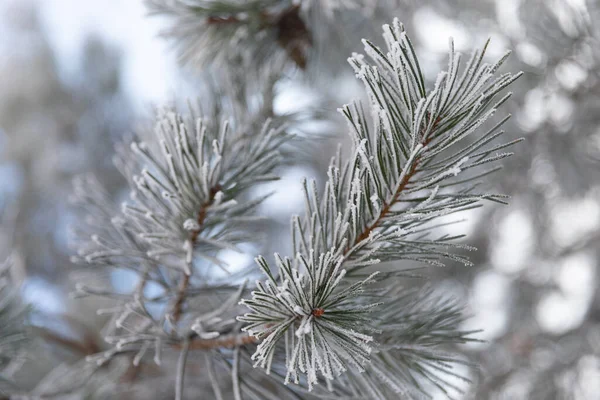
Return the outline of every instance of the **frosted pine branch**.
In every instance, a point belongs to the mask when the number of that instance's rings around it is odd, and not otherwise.
[[[473,367],[470,363],[456,356],[453,346],[477,340],[472,337],[477,332],[460,330],[460,327],[464,320],[462,305],[452,298],[439,294],[428,288],[409,289],[398,286],[390,289],[382,295],[388,300],[374,314],[372,324],[377,331],[373,338],[377,344],[371,356],[371,362],[362,374],[351,369],[334,384],[333,391],[337,396],[342,397],[388,399],[397,397],[410,398],[428,398],[432,386],[449,395],[451,391],[461,391],[450,381],[450,377],[469,382],[460,367]]]
[[[277,71],[290,61],[299,68],[304,69],[312,54],[314,40],[311,25],[311,15],[324,14],[331,22],[335,22],[335,14],[343,10],[360,11],[369,15],[378,5],[370,0],[253,0],[249,1],[229,0],[145,0],[150,14],[166,16],[170,21],[169,28],[163,31],[163,35],[173,40],[177,47],[181,62],[200,65],[204,67],[211,64],[226,65],[234,61],[260,69],[270,68],[275,65]]]
[[[170,28],[162,33],[174,40],[178,47],[181,61],[205,66],[212,63],[225,64],[235,59],[246,65],[260,64],[264,66],[271,64],[284,65],[288,58],[302,68],[306,65],[307,50],[311,45],[311,36],[300,14],[300,7],[292,1],[266,0],[241,1],[237,0],[195,0],[191,1],[173,0],[145,0],[151,13],[167,16],[172,22]]]
[[[261,256],[255,260],[268,279],[249,294],[243,286],[210,282],[211,268],[227,268],[218,255],[223,250],[239,250],[239,245],[256,239],[250,222],[261,199],[247,200],[246,189],[276,177],[272,174],[281,161],[279,150],[288,137],[282,128],[266,126],[249,135],[254,126],[243,119],[230,125],[222,118],[200,118],[193,109],[188,117],[169,109],[159,113],[153,136],[120,149],[116,162],[131,186],[130,200],[116,208],[99,185],[86,178],[76,185],[75,199],[88,213],[79,235],[81,244],[77,259],[95,268],[127,268],[136,272],[139,280],[131,293],[116,293],[110,289],[79,283],[79,295],[98,295],[120,300],[115,306],[98,312],[113,315],[104,338],[113,347],[87,358],[103,366],[119,355],[129,354],[134,365],[139,365],[152,352],[155,364],[162,364],[162,351],[178,350],[176,397],[184,398],[186,368],[191,351],[206,351],[205,366],[214,396],[225,397],[214,370],[217,366],[231,374],[231,397],[295,394],[304,387],[318,394],[321,377],[332,396],[384,398],[399,395],[413,396],[433,385],[444,391],[452,388],[453,366],[464,362],[447,351],[448,346],[472,340],[469,332],[459,331],[460,307],[426,291],[421,294],[399,288],[394,278],[404,272],[395,265],[380,269],[380,262],[409,260],[438,266],[449,259],[469,265],[467,257],[455,254],[454,248],[471,248],[455,243],[460,236],[435,235],[438,226],[447,223],[443,217],[478,206],[485,200],[504,202],[504,196],[478,191],[477,180],[498,168],[482,169],[511,155],[504,150],[518,141],[496,144],[506,117],[492,125],[487,123],[509,95],[500,95],[519,75],[496,74],[505,57],[494,64],[483,63],[485,48],[475,53],[463,68],[451,42],[448,68],[429,90],[412,45],[399,21],[384,27],[385,51],[365,41],[366,56],[354,55],[349,62],[368,92],[367,113],[359,102],[342,108],[355,147],[345,163],[339,153],[329,165],[324,191],[320,192],[315,181],[304,181],[305,216],[292,218],[293,257],[276,256],[276,270]],[[273,382],[273,393],[261,391],[259,380]],[[264,368],[270,376],[248,371],[248,365]],[[251,310],[240,316],[239,302]]]
[[[332,160],[324,192],[320,195],[315,182],[305,183],[306,217],[293,219],[292,228],[295,257],[293,261],[276,256],[279,273],[279,283],[264,259],[256,260],[269,279],[264,284],[259,282],[252,298],[243,301],[252,311],[239,319],[250,324],[245,328],[261,341],[254,356],[260,366],[270,370],[273,358],[280,348],[285,348],[287,376],[286,381],[300,382],[299,373],[304,374],[310,391],[321,374],[330,386],[333,379],[345,371],[361,371],[379,367],[372,362],[371,351],[384,351],[385,347],[373,344],[374,323],[389,309],[375,307],[371,294],[364,293],[364,285],[373,278],[373,268],[382,261],[413,260],[440,266],[445,258],[471,265],[467,259],[452,252],[455,237],[434,236],[434,221],[448,215],[479,206],[482,200],[504,202],[501,195],[475,192],[476,185],[463,187],[464,182],[478,178],[478,173],[470,174],[470,170],[480,169],[482,165],[497,162],[511,154],[498,152],[517,141],[492,146],[491,141],[501,135],[500,128],[506,117],[486,131],[482,128],[510,94],[499,94],[521,74],[495,75],[508,54],[494,64],[483,63],[486,46],[480,51],[476,51],[460,73],[460,58],[450,41],[449,69],[439,74],[433,89],[428,90],[412,45],[401,24],[395,19],[393,26],[384,26],[385,52],[365,40],[365,50],[371,60],[369,64],[363,55],[355,55],[349,60],[358,78],[363,81],[368,94],[370,114],[366,114],[361,104],[345,105],[341,111],[348,123],[355,148],[349,160],[343,164],[339,155]],[[439,376],[451,371],[443,356],[437,358],[426,352],[415,351],[410,367],[420,371],[419,363],[430,359],[442,366],[438,372],[421,372],[422,377],[443,389],[450,384]],[[415,379],[410,378],[401,382],[375,370],[372,375],[361,375],[371,389],[382,382],[396,393],[408,392]],[[379,300],[393,303],[400,294],[388,292]],[[379,383],[368,381],[369,377],[383,377]]]
[[[371,349],[372,336],[358,332],[365,329],[360,325],[368,323],[368,312],[375,304],[364,306],[356,304],[356,299],[363,291],[364,286],[372,281],[372,276],[348,287],[340,286],[346,271],[340,268],[343,260],[342,254],[327,253],[317,258],[314,252],[306,258],[299,254],[293,261],[286,259],[277,258],[280,282],[276,281],[266,261],[260,257],[256,261],[269,278],[264,285],[257,281],[257,288],[252,294],[254,299],[241,301],[253,311],[237,319],[249,323],[244,329],[257,338],[262,340],[252,358],[269,373],[279,340],[284,339],[286,344],[287,370],[286,382],[299,383],[299,372],[306,373],[309,389],[317,382],[317,371],[327,379],[332,380],[346,370],[345,364],[349,364],[360,371],[368,360]],[[306,275],[299,275],[300,268],[305,271]],[[348,314],[352,314],[352,318],[348,318]]]
[[[272,171],[280,163],[279,147],[289,138],[282,128],[273,128],[267,123],[262,130],[250,135],[224,121],[200,118],[193,109],[188,117],[171,110],[165,110],[158,115],[153,141],[132,143],[128,148],[122,148],[116,162],[132,187],[131,199],[118,210],[97,182],[88,177],[76,181],[74,199],[86,212],[86,224],[78,228],[79,255],[74,259],[98,268],[127,268],[136,272],[140,279],[131,294],[119,294],[107,289],[79,283],[77,289],[79,295],[97,295],[124,300],[116,306],[99,312],[114,315],[105,338],[114,348],[88,358],[102,364],[117,354],[133,352],[138,363],[148,351],[154,349],[154,361],[159,365],[163,346],[178,347],[183,340],[198,338],[202,343],[189,343],[191,349],[207,347],[206,340],[215,339],[214,346],[229,342],[229,338],[220,338],[221,333],[228,335],[235,321],[232,309],[236,307],[243,287],[211,284],[197,278],[215,267],[227,269],[227,265],[218,258],[219,250],[228,249],[239,251],[237,245],[257,240],[244,227],[263,198],[245,200],[241,197],[249,186],[277,178]],[[216,310],[205,314],[206,305],[190,310],[188,302],[198,296],[220,296],[224,293],[233,297]],[[148,297],[148,287],[154,287],[157,295]],[[241,336],[239,344],[252,343]],[[155,313],[156,305],[160,306],[161,313]]]
[[[160,262],[163,267],[189,272],[193,253],[224,267],[223,263],[210,255],[221,249],[235,249],[237,243],[252,240],[251,236],[239,228],[239,223],[253,211],[262,199],[238,203],[236,197],[246,189],[257,183],[276,179],[272,172],[279,162],[278,147],[288,138],[281,129],[270,129],[267,124],[257,135],[240,137],[234,132],[229,132],[228,123],[206,126],[214,123],[193,117],[185,118],[169,110],[160,116],[156,125],[156,144],[149,145],[144,142],[132,142],[131,150],[123,149],[116,162],[132,186],[132,201],[123,203],[121,213],[114,209],[103,190],[89,179],[76,181],[74,200],[91,211],[87,218],[88,231],[97,233],[89,236],[91,240],[83,243],[79,250],[80,257],[86,262],[118,264],[120,259],[132,257],[148,263]]]
[[[277,178],[271,172],[279,162],[278,148],[285,139],[280,129],[270,129],[266,124],[262,131],[251,138],[247,137],[242,139],[231,133],[227,122],[210,128],[199,118],[185,119],[171,112],[167,112],[156,125],[156,139],[160,146],[152,148],[143,143],[132,143],[133,155],[125,154],[121,157],[134,157],[140,161],[141,174],[130,177],[135,185],[134,202],[124,206],[124,214],[136,224],[140,236],[152,245],[153,249],[149,255],[156,257],[176,256],[185,261],[180,267],[187,270],[192,260],[192,250],[198,250],[206,258],[212,259],[209,254],[218,249],[235,249],[235,244],[250,238],[239,230],[237,220],[247,215],[260,202],[255,200],[239,205],[236,196],[251,185]],[[201,235],[199,229],[206,233]]]
[[[485,48],[474,53],[460,75],[460,54],[455,53],[451,41],[448,70],[440,73],[432,90],[426,93],[425,81],[411,43],[400,23],[396,20],[393,27],[384,26],[384,36],[388,49],[387,55],[366,40],[364,48],[374,65],[368,64],[363,56],[357,54],[349,60],[359,78],[363,81],[370,99],[371,117],[370,123],[359,105],[346,106],[341,110],[349,123],[350,131],[356,145],[356,154],[343,172],[347,180],[340,182],[329,180],[320,208],[324,209],[348,204],[358,217],[351,220],[350,230],[345,236],[351,244],[347,251],[350,273],[362,268],[375,257],[385,261],[403,258],[416,259],[431,263],[437,258],[457,258],[445,251],[446,240],[414,240],[415,234],[421,235],[429,222],[437,218],[475,206],[482,200],[502,201],[503,196],[474,192],[475,187],[460,188],[457,194],[449,190],[471,169],[500,160],[510,154],[497,151],[517,142],[496,146],[490,146],[491,140],[501,135],[500,126],[505,119],[470,142],[467,138],[477,135],[478,130],[494,113],[510,94],[500,97],[500,92],[521,75],[506,74],[495,77],[496,72],[506,57],[491,65],[483,63]],[[329,176],[340,175],[339,169],[334,167]],[[377,199],[375,205],[365,199]],[[349,189],[354,181],[357,188]],[[340,188],[335,193],[331,188]]]

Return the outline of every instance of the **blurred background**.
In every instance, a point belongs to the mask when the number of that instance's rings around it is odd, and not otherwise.
[[[466,391],[456,399],[597,399],[600,392],[600,301],[598,265],[600,258],[600,36],[600,3],[586,0],[374,0],[370,11],[358,11],[312,27],[313,56],[304,69],[295,66],[274,79],[268,100],[274,115],[305,111],[311,115],[294,127],[309,147],[298,165],[282,168],[282,180],[259,189],[276,191],[260,210],[272,219],[266,228],[271,239],[254,252],[269,253],[286,249],[289,216],[302,210],[301,177],[321,175],[338,142],[345,141],[345,127],[335,108],[364,95],[345,59],[354,51],[362,51],[361,37],[380,41],[381,25],[396,16],[405,24],[416,45],[427,78],[434,81],[438,71],[446,67],[449,35],[453,37],[457,48],[464,54],[491,38],[488,61],[514,50],[504,70],[524,71],[503,111],[514,116],[505,126],[508,137],[525,137],[501,171],[485,181],[490,190],[511,195],[510,206],[489,205],[462,215],[466,221],[450,227],[453,233],[466,233],[465,242],[479,249],[470,255],[476,267],[453,265],[427,272],[436,286],[456,293],[468,303],[468,328],[484,330],[477,336],[484,341],[461,349],[480,366],[471,376],[475,384],[456,383]],[[126,192],[126,182],[112,165],[113,146],[149,122],[157,105],[198,97],[201,103],[215,71],[180,63],[172,42],[158,36],[168,22],[159,16],[149,17],[143,0],[0,0],[0,259],[12,255],[24,300],[34,306],[37,325],[53,328],[42,356],[20,379],[34,387],[58,361],[79,359],[90,349],[73,347],[75,343],[93,347],[103,321],[95,316],[96,303],[69,298],[73,286],[69,226],[76,218],[68,203],[73,176],[92,172],[113,193]],[[110,276],[114,286],[126,288],[132,284],[126,275]],[[230,264],[247,264],[254,257],[231,254]],[[267,61],[256,68],[268,69]]]

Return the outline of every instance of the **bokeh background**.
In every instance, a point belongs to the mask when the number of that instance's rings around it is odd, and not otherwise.
[[[503,169],[485,182],[489,189],[511,195],[510,206],[488,205],[462,215],[466,221],[446,229],[467,235],[464,241],[480,249],[471,255],[475,268],[453,265],[427,272],[434,285],[454,293],[468,303],[468,328],[483,329],[478,337],[484,341],[461,349],[480,366],[470,376],[476,384],[455,383],[466,391],[455,398],[498,399],[597,399],[600,392],[600,296],[598,281],[600,229],[600,3],[586,0],[396,0],[393,15],[375,12],[333,22],[337,33],[326,36],[318,63],[286,74],[275,85],[273,105],[274,113],[319,109],[318,121],[305,121],[298,131],[306,142],[316,143],[297,165],[281,169],[282,180],[259,189],[276,191],[260,210],[273,221],[264,227],[271,239],[255,252],[271,253],[285,247],[289,216],[302,210],[301,177],[321,175],[338,142],[347,140],[336,108],[364,95],[345,60],[352,51],[361,51],[360,37],[380,39],[380,27],[396,16],[407,25],[430,81],[445,66],[449,35],[453,37],[457,48],[465,54],[491,37],[488,59],[498,58],[508,49],[514,52],[504,69],[524,72],[504,110],[514,115],[504,127],[510,137],[525,137]],[[68,228],[76,217],[68,203],[73,176],[93,172],[113,193],[126,192],[125,182],[112,165],[113,146],[149,122],[156,106],[202,95],[211,73],[180,63],[171,43],[158,35],[166,22],[159,17],[149,17],[142,0],[0,0],[0,259],[12,254],[24,300],[35,307],[36,325],[48,327],[67,342],[47,346],[21,380],[34,387],[57,362],[82,358],[72,343],[93,343],[103,321],[95,316],[96,303],[69,298],[74,279]],[[133,283],[126,274],[111,275],[112,284],[125,290]],[[230,265],[251,263],[252,256],[230,254]]]

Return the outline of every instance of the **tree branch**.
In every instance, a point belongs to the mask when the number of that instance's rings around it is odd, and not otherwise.
[[[398,200],[403,191],[404,191],[417,171],[421,158],[419,155],[413,163],[409,170],[404,176],[400,182],[397,189],[392,198],[392,200],[384,205],[377,219],[372,224],[368,225],[356,239],[353,244],[348,246],[344,254],[347,254],[358,244],[369,237],[372,231],[378,227],[389,212],[391,208]],[[433,137],[428,137],[422,143],[423,147],[427,146],[431,141]],[[432,127],[432,131],[436,128],[440,120],[439,117]]]
[[[258,339],[245,333],[242,334],[226,336],[214,339],[205,339],[197,338],[189,342],[189,350],[208,350],[220,348],[232,348],[239,346],[258,343]],[[181,349],[183,344],[178,343],[173,346],[177,349]]]

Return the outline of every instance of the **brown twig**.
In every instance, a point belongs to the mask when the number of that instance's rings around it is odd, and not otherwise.
[[[191,276],[184,272],[183,277],[180,283],[175,301],[173,307],[173,311],[172,313],[174,322],[178,322],[181,316],[182,312],[183,304],[185,300],[185,293],[189,285],[190,278]]]
[[[196,243],[205,221],[208,209],[213,203],[216,195],[222,188],[217,184],[216,186],[210,189],[209,198],[200,208],[197,218],[198,228],[191,233],[190,238],[192,245]],[[180,319],[182,313],[183,305],[185,301],[185,294],[189,285],[191,276],[184,272],[178,290],[173,306],[172,316],[175,323]]]
[[[86,334],[82,340],[72,339],[58,334],[45,328],[37,327],[35,329],[40,337],[45,340],[59,345],[82,355],[90,355],[98,353],[102,350],[101,349],[97,342],[88,336]]]
[[[216,24],[228,24],[239,23],[241,22],[237,17],[233,16],[223,17],[209,16],[207,19],[207,23],[215,25]]]
[[[372,224],[368,225],[365,229],[356,239],[353,244],[348,246],[344,254],[346,254],[356,245],[369,237],[372,231],[378,227],[406,188],[417,171],[421,158],[419,155],[410,167],[409,171],[405,174],[392,198],[392,200],[384,205],[377,219]],[[431,128],[430,134],[437,126],[442,118],[438,117]],[[423,141],[422,145],[427,146],[434,137],[430,136]]]
[[[189,350],[207,350],[219,348],[233,348],[238,346],[257,343],[259,341],[254,336],[246,334],[227,336],[222,338],[210,339],[203,339],[197,338],[191,341],[189,345]],[[182,343],[177,343],[174,347],[178,349],[182,348]]]
[[[391,208],[396,202],[401,194],[404,190],[414,175],[415,174],[419,159],[417,158],[413,163],[410,169],[401,181],[392,199],[389,203],[385,204],[378,218],[372,224],[367,226],[363,232],[355,239],[354,246],[367,238],[368,238],[372,231],[377,228],[382,221],[389,212]],[[351,247],[346,250],[349,251]]]

